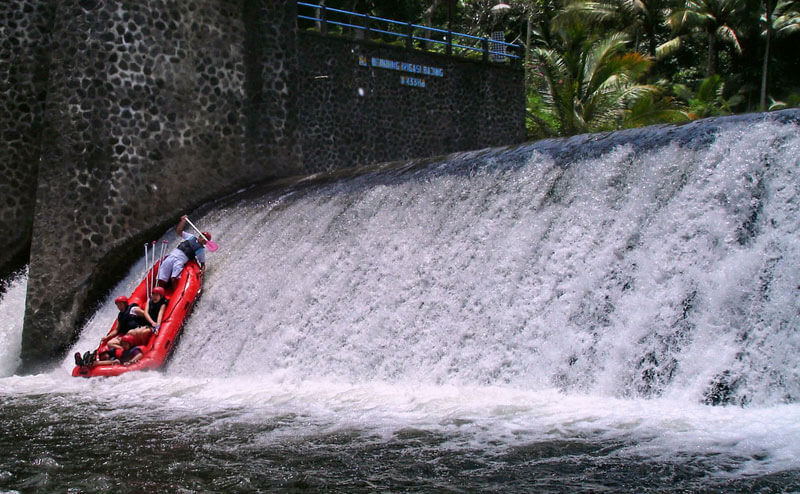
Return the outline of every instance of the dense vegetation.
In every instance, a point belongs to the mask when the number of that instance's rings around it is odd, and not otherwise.
[[[523,46],[528,100],[528,128],[530,138],[567,135],[668,122],[680,122],[714,115],[779,109],[800,104],[800,57],[793,49],[800,41],[800,0],[505,0],[509,7],[492,11],[498,0],[325,0],[328,6],[437,27],[452,25],[452,30],[484,36],[494,31],[504,31],[506,40]]]

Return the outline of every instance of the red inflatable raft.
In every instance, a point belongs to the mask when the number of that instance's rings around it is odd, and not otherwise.
[[[138,362],[128,365],[117,364],[113,365],[102,365],[89,367],[75,366],[71,376],[79,377],[116,376],[127,372],[160,368],[169,356],[182,329],[184,322],[201,292],[203,280],[199,266],[194,260],[186,263],[176,287],[167,290],[166,295],[169,301],[165,311],[159,331],[157,335],[151,335],[146,345],[140,346],[143,352],[143,356]],[[135,303],[144,309],[147,298],[147,275],[129,297],[129,303]],[[156,276],[160,261],[155,264],[152,270],[151,276]],[[112,329],[116,328],[117,323],[115,319]]]

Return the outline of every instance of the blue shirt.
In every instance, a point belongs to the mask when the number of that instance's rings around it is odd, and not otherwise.
[[[200,263],[206,263],[205,256],[205,249],[201,248],[195,252],[196,260]],[[188,240],[192,239],[196,239],[197,237],[191,234],[185,232],[181,232],[182,239]],[[177,253],[184,258],[184,261],[188,261],[188,259],[183,252],[178,249],[174,249],[173,254],[179,255]]]

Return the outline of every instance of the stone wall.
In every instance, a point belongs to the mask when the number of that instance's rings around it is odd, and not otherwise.
[[[22,13],[2,5],[3,21],[28,37],[0,45],[14,63],[3,83],[13,82],[14,95],[1,102],[13,115],[0,115],[0,122],[11,162],[3,162],[4,181],[0,186],[20,190],[0,211],[0,219],[20,231],[14,247],[30,240],[30,263],[22,358],[27,371],[63,354],[95,302],[127,271],[143,245],[175,222],[181,213],[248,184],[274,178],[519,142],[525,139],[523,77],[520,69],[309,33],[297,34],[295,3],[276,0],[22,0]],[[407,63],[437,72],[433,75],[371,66],[372,59]],[[36,183],[34,211],[32,184]]]
[[[28,366],[63,353],[88,306],[130,265],[132,250],[188,209],[247,183],[299,171],[293,123],[288,121],[293,112],[288,94],[290,65],[294,56],[295,12],[283,2],[275,0],[64,0],[57,3],[47,93],[23,340],[23,360]],[[256,119],[246,104],[270,114]]]
[[[19,0],[0,3],[0,280],[6,278],[9,272],[22,267],[27,261],[32,229],[37,174],[48,71],[48,55],[50,26],[53,20],[53,2],[46,0]]]
[[[399,160],[523,142],[525,138],[525,102],[522,70],[504,65],[423,52],[383,44],[322,36],[313,32],[299,32],[298,37],[298,108],[303,126],[301,137],[305,169],[311,172],[324,171],[391,160]],[[393,62],[411,64],[420,71],[408,66],[396,65],[394,69],[373,67],[373,59],[380,59],[379,65],[386,66]]]

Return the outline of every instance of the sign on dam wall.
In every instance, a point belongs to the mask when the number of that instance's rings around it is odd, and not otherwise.
[[[518,68],[437,54],[413,51],[389,45],[325,37],[313,32],[300,32],[298,36],[299,92],[298,109],[303,128],[300,134],[304,163],[308,169],[326,171],[378,162],[425,157],[466,150],[519,143],[525,140],[524,73]]]
[[[144,242],[163,232],[182,213],[253,182],[393,160],[427,157],[455,151],[522,142],[525,133],[523,76],[520,69],[297,31],[295,3],[270,0],[167,2],[158,1],[22,0],[0,8],[0,28],[11,36],[0,47],[4,58],[11,61],[0,101],[0,130],[3,134],[0,170],[1,274],[23,265],[29,257],[29,277],[22,354],[24,368],[31,370],[63,352],[93,304],[129,266]],[[358,64],[359,54],[380,61],[394,61],[414,71]]]

